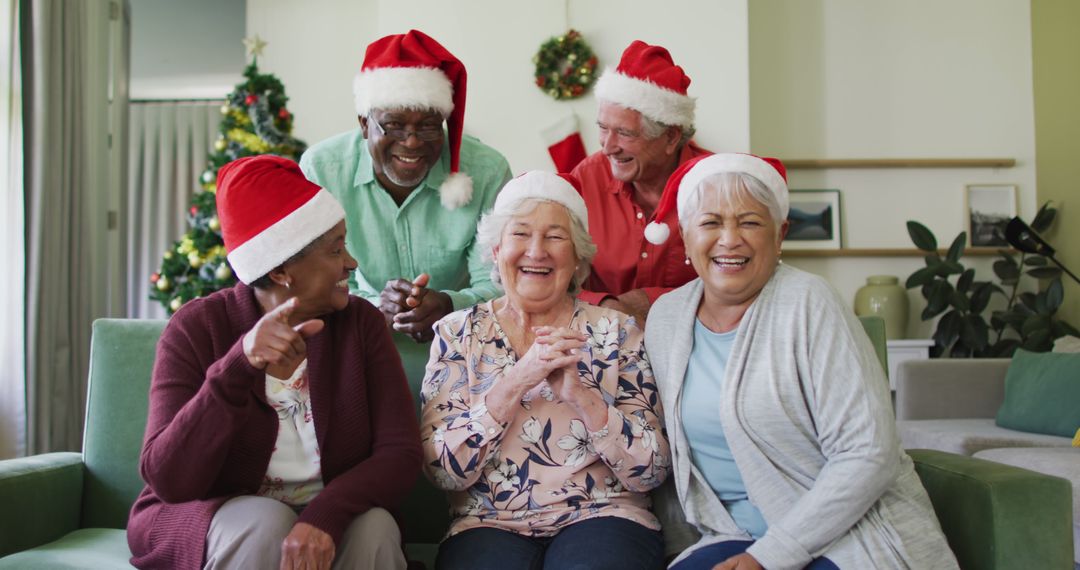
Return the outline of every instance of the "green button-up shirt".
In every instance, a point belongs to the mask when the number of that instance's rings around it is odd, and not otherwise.
[[[308,149],[301,157],[300,166],[307,178],[331,192],[341,203],[346,213],[346,246],[359,265],[349,281],[350,290],[378,306],[380,293],[388,281],[400,278],[411,280],[421,273],[428,273],[431,278],[428,287],[449,294],[455,310],[495,297],[499,292],[491,280],[491,265],[483,261],[475,239],[480,214],[492,209],[497,193],[511,176],[508,162],[501,154],[472,137],[463,136],[460,154],[460,170],[473,178],[473,200],[458,209],[448,210],[441,205],[438,188],[449,174],[449,145],[444,145],[440,161],[433,166],[424,180],[399,207],[389,193],[383,189],[375,177],[371,157],[361,131],[357,128],[322,141]]]

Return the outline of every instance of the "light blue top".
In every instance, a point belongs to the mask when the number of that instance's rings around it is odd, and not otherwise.
[[[689,444],[693,462],[739,527],[747,532],[755,539],[762,537],[767,529],[767,524],[759,510],[749,501],[745,485],[730,450],[719,415],[720,401],[725,371],[737,330],[715,334],[697,320],[694,327],[694,341],[688,364],[680,398],[683,429]]]
[[[339,200],[346,212],[346,245],[359,267],[349,279],[350,290],[378,306],[380,293],[388,281],[399,278],[411,280],[423,272],[430,275],[429,288],[447,293],[452,300],[455,311],[497,296],[499,290],[491,281],[491,265],[483,261],[475,240],[477,224],[482,214],[491,208],[498,192],[511,175],[508,163],[501,154],[472,137],[463,135],[460,152],[460,170],[473,180],[472,201],[454,210],[449,210],[441,205],[439,188],[449,174],[449,145],[444,143],[442,155],[423,181],[400,206],[380,185],[374,174],[372,159],[362,131],[358,128],[325,140],[311,147],[302,155],[299,164],[308,179],[325,188]]]

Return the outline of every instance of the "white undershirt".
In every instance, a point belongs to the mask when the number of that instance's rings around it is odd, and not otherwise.
[[[293,506],[307,505],[323,488],[320,454],[311,410],[306,358],[288,379],[279,379],[267,373],[266,378],[266,400],[278,414],[279,424],[277,438],[263,482],[257,494],[263,496],[276,499]]]

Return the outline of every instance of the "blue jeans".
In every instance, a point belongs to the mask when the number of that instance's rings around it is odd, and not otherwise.
[[[664,549],[662,534],[627,519],[616,517],[602,517],[573,523],[552,537],[528,537],[508,531],[484,527],[467,530],[445,540],[440,546],[436,562],[436,570],[537,570],[541,569],[562,570],[656,570],[664,568]]]
[[[722,562],[733,556],[743,553],[752,545],[754,541],[727,541],[703,547],[671,568],[671,570],[711,570],[713,566]],[[820,557],[812,561],[805,569],[810,570],[839,570],[835,564],[826,558]]]

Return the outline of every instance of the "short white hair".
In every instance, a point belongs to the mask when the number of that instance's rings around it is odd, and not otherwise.
[[[591,271],[591,262],[596,253],[597,248],[583,223],[563,204],[555,201],[535,198],[529,198],[516,203],[509,211],[501,213],[489,212],[483,215],[478,225],[476,239],[484,261],[494,262],[493,251],[501,242],[503,232],[510,221],[514,218],[527,215],[536,209],[541,202],[555,204],[565,209],[571,222],[570,233],[577,261],[577,268],[572,276],[568,291],[569,295],[577,295]],[[502,281],[497,264],[493,263],[491,275],[492,280],[502,291]]]
[[[765,206],[776,226],[778,234],[785,219],[781,215],[781,209],[775,193],[768,188],[759,180],[755,177],[741,172],[722,172],[707,176],[696,186],[686,198],[684,210],[679,217],[681,231],[686,232],[690,221],[700,215],[702,206],[702,196],[707,192],[713,195],[718,195],[723,201],[732,202],[746,198],[751,199]]]

